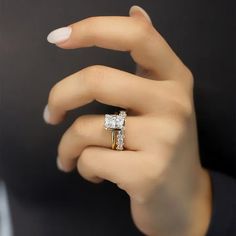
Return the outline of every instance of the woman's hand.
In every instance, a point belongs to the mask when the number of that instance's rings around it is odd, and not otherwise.
[[[61,169],[67,172],[72,170],[77,166],[78,172],[87,180],[98,184],[105,179],[114,183],[129,194],[131,201],[132,216],[136,225],[144,234],[154,236],[204,236],[207,230],[211,212],[211,199],[210,182],[208,174],[201,166],[199,157],[195,115],[193,101],[193,77],[190,71],[180,60],[153,26],[150,20],[144,11],[137,7],[131,7],[130,17],[92,17],[52,32],[48,37],[49,41],[64,49],[70,49],[95,46],[114,50],[129,51],[138,68],[136,75],[101,65],[90,66],[62,80],[55,85],[50,92],[47,106],[44,113],[45,120],[51,124],[58,124],[65,118],[66,112],[90,103],[95,100],[102,103],[119,107],[127,110],[125,147],[124,151],[111,150],[111,134],[103,128],[104,116],[98,115],[87,115],[79,117],[64,134],[58,148],[58,164]]]

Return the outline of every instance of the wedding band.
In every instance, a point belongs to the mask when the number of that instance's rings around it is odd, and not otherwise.
[[[117,150],[120,151],[124,150],[124,146],[125,130],[125,125],[126,115],[127,117],[126,111],[122,110],[123,111],[120,111],[118,115],[116,114],[105,114],[104,124],[104,128],[111,131],[112,147],[113,150]]]
[[[125,150],[124,149],[124,139],[125,137],[124,132],[124,128],[118,131],[117,132],[116,150],[121,151]]]

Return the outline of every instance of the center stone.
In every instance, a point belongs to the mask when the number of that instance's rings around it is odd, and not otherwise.
[[[106,114],[105,116],[105,120],[104,125],[106,129],[122,129],[124,125],[124,121],[125,121],[124,117],[119,115],[112,115]]]

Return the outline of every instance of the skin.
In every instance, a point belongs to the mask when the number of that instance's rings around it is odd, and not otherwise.
[[[127,110],[125,137],[125,151],[111,150],[111,134],[103,128],[104,116],[100,115],[83,115],[76,120],[63,135],[58,147],[58,164],[61,170],[68,172],[76,168],[81,176],[92,183],[100,183],[105,179],[112,182],[125,191],[130,196],[131,210],[132,217],[138,229],[146,235],[155,236],[202,236],[206,234],[211,216],[211,186],[208,172],[201,166],[200,162],[195,114],[193,102],[193,76],[191,72],[176,55],[154,27],[147,15],[137,8],[132,8],[128,17],[113,16],[99,17],[91,17],[70,25],[72,32],[70,38],[57,46],[64,49],[71,49],[95,46],[112,50],[129,51],[131,56],[137,65],[137,73],[133,74],[101,65],[96,65],[85,68],[61,80],[51,89],[48,100],[47,110],[48,114],[47,123],[55,125],[63,121],[67,112],[85,105],[95,100],[102,103],[120,107]]]

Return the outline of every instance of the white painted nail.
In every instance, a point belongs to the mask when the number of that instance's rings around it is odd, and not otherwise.
[[[44,120],[46,123],[50,123],[50,115],[48,107],[48,105],[46,105],[44,110],[43,115]]]
[[[150,17],[146,11],[142,8],[136,5],[135,5],[131,7],[129,12],[130,16],[136,11],[140,11],[138,12],[142,13],[143,16],[151,23],[152,23],[152,21]]]
[[[56,160],[57,166],[57,167],[60,171],[64,171],[63,167],[60,161],[59,157],[58,156]]]
[[[70,35],[71,35],[72,29],[71,27],[64,27],[54,30],[52,32],[51,31],[47,37],[47,41],[53,44],[58,44],[63,42],[69,39]]]

